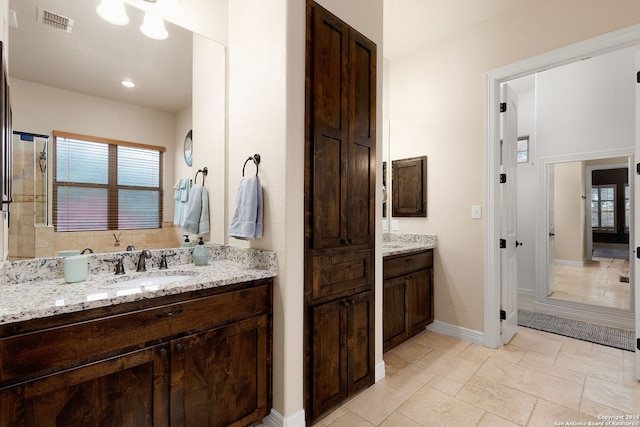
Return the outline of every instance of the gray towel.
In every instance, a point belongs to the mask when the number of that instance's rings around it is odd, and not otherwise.
[[[185,232],[198,235],[201,234],[205,234],[209,232],[209,212],[208,193],[206,188],[202,185],[195,184],[191,189],[188,199],[188,203],[183,225],[182,227]]]
[[[175,201],[174,220],[174,224],[181,226],[183,225],[186,211],[188,206],[189,194],[192,185],[191,179],[186,178],[179,181],[174,188],[175,189],[174,196]]]
[[[243,178],[240,183],[237,195],[237,206],[229,227],[229,236],[243,240],[249,240],[262,237],[263,229],[263,223],[262,219],[263,213],[263,208],[262,187],[258,176],[254,176],[247,178]]]

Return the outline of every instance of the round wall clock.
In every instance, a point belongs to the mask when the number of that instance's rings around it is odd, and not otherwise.
[[[186,164],[191,167],[192,166],[193,148],[192,134],[192,130],[190,130],[187,134],[187,135],[184,142],[184,156]]]

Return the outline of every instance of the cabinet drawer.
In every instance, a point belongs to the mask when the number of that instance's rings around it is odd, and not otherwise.
[[[368,289],[371,285],[371,250],[344,251],[337,251],[328,253],[313,255],[312,299],[316,299],[358,289]]]
[[[384,266],[383,270],[384,278],[394,277],[412,272],[420,269],[432,267],[433,265],[433,253],[432,249],[427,251],[409,254],[392,258],[384,259]]]
[[[0,385],[6,385],[16,380],[23,380],[99,358],[99,356],[113,354],[121,350],[168,338],[189,331],[196,331],[269,311],[270,297],[268,285],[263,285],[252,288],[244,289],[151,308],[37,331],[0,339]]]

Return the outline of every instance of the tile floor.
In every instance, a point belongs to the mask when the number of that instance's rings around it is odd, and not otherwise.
[[[555,265],[555,287],[551,297],[559,299],[627,310],[630,308],[630,284],[620,281],[620,275],[629,276],[629,261],[624,259],[600,258],[595,258],[583,267],[567,265]]]
[[[640,383],[634,377],[634,353],[624,351],[521,327],[508,345],[498,349],[491,349],[427,330],[385,354],[386,378],[362,392],[316,423],[317,427],[349,427],[372,426],[407,427],[433,426],[480,427],[525,426],[537,427],[567,425],[600,421],[597,416],[640,416]],[[640,420],[635,420],[632,425],[640,426]]]

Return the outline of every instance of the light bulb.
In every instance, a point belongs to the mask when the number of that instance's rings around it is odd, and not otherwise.
[[[144,20],[142,25],[140,27],[141,32],[148,37],[159,40],[167,39],[168,33],[165,28],[163,19],[159,17],[148,12],[146,12],[144,16]]]
[[[124,3],[120,0],[101,0],[101,3],[95,8],[99,16],[106,21],[116,25],[125,25],[129,23],[129,18],[126,13]]]

